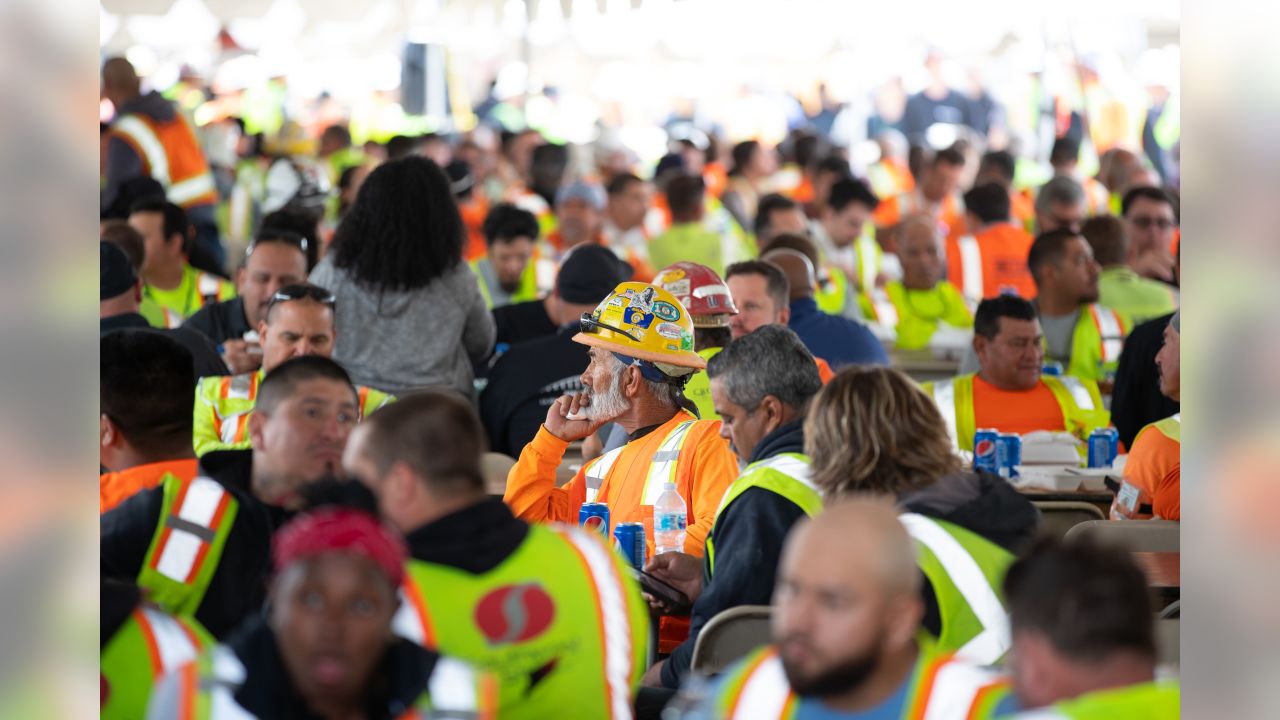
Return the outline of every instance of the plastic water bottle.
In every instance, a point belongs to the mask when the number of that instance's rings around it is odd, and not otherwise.
[[[683,551],[687,518],[687,505],[677,491],[675,483],[667,482],[654,507],[655,552],[658,554]]]

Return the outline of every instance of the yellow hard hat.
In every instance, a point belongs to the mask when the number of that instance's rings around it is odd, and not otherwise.
[[[580,331],[572,338],[575,342],[613,352],[628,357],[653,363],[668,376],[688,375],[687,369],[704,369],[707,362],[693,350],[693,325],[689,313],[674,295],[662,288],[639,282],[625,282],[617,285],[613,292],[598,305],[594,312],[582,314]]]

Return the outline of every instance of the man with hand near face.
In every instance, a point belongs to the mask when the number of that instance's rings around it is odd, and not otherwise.
[[[706,543],[705,560],[686,553],[665,553],[650,560],[648,571],[681,591],[693,601],[690,636],[667,659],[654,665],[645,676],[645,684],[675,688],[688,672],[696,638],[702,627],[721,611],[740,605],[769,604],[774,584],[774,574],[786,535],[797,521],[820,511],[823,499],[809,478],[809,460],[803,453],[803,416],[810,400],[823,385],[812,356],[792,330],[776,324],[766,326],[729,344],[708,362],[712,398],[722,421],[720,435],[728,440],[744,468],[722,500]]]
[[[139,492],[101,517],[101,576],[135,582],[147,592],[150,601],[175,614],[192,615],[217,638],[222,639],[247,616],[259,610],[265,597],[270,536],[290,512],[300,509],[302,488],[339,469],[348,435],[358,419],[357,392],[344,370],[333,361],[316,355],[287,360],[267,374],[257,389],[257,407],[247,423],[253,449],[213,452],[200,459],[195,479],[167,478],[157,487]]]

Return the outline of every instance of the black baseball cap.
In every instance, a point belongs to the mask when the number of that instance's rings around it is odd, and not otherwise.
[[[100,301],[117,297],[135,286],[138,281],[132,265],[125,253],[113,243],[100,240]]]
[[[609,249],[599,245],[585,244],[572,249],[562,263],[557,275],[557,292],[562,299],[569,303],[595,306],[611,293],[618,284],[631,279],[634,271],[630,264],[620,259]]]

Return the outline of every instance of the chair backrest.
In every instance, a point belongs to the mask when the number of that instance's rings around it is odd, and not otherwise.
[[[748,654],[753,650],[771,641],[770,621],[772,610],[770,606],[748,606],[731,607],[714,616],[701,630],[696,640],[691,661],[691,670],[704,674],[715,674]]]
[[[1077,501],[1033,501],[1034,505],[1040,510],[1042,518],[1041,533],[1052,536],[1057,539],[1062,539],[1072,527],[1085,522],[1106,519],[1101,510],[1095,505],[1089,503]]]
[[[1067,539],[1086,534],[1098,541],[1125,546],[1132,552],[1180,552],[1180,523],[1176,521],[1160,520],[1095,520],[1078,524],[1065,533]]]

